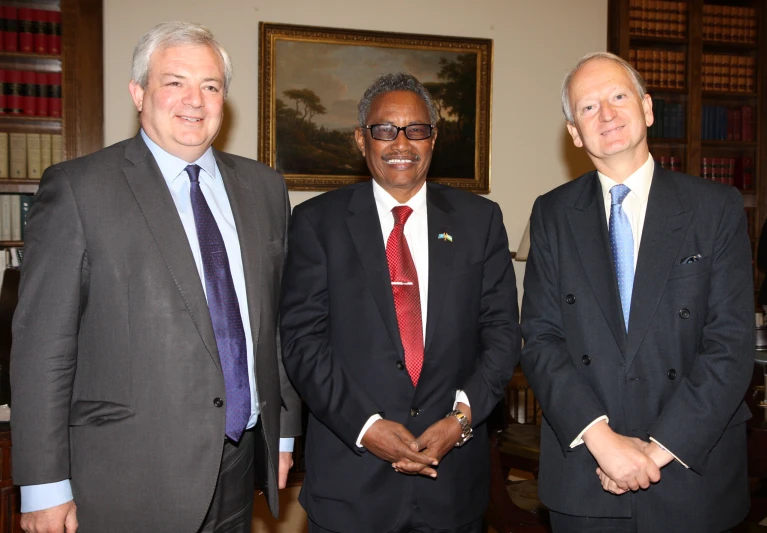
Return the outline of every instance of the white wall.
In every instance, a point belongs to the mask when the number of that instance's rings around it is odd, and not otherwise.
[[[585,53],[606,49],[607,0],[389,0],[385,2],[334,0],[104,0],[105,75],[105,140],[108,145],[136,134],[135,112],[127,90],[132,49],[142,34],[160,21],[182,19],[207,24],[233,57],[235,75],[228,100],[228,133],[223,149],[246,157],[257,157],[258,22],[262,21],[361,29],[491,38],[494,42],[492,113],[492,157],[490,198],[501,205],[512,250],[518,245],[535,197],[591,168],[589,161],[569,142],[560,110],[559,87],[565,72]],[[291,192],[293,205],[317,193]],[[523,265],[517,264],[518,284],[522,281]]]

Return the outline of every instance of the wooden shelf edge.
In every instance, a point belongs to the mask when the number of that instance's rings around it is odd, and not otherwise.
[[[0,194],[35,194],[39,186],[40,180],[18,179],[20,180],[12,179],[0,179]]]

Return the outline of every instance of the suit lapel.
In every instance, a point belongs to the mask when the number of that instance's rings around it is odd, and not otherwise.
[[[380,222],[372,190],[372,182],[366,182],[355,189],[349,204],[349,215],[347,219],[348,228],[354,245],[363,267],[368,286],[378,307],[387,331],[400,357],[404,361],[404,350],[402,345],[394,307],[390,278]]]
[[[427,182],[427,239],[429,251],[429,268],[427,320],[425,342],[425,352],[426,354],[434,337],[445,295],[445,291],[451,272],[455,247],[452,243],[445,240],[438,240],[438,233],[453,233],[452,207],[444,197],[441,190]]]
[[[270,222],[259,219],[270,211],[267,206],[261,205],[265,200],[264,196],[257,195],[249,185],[246,179],[238,173],[233,161],[224,153],[214,150],[217,165],[223,181],[232,211],[239,242],[245,281],[247,301],[253,346],[257,346],[260,329],[260,317],[261,287],[263,252],[263,242],[262,229]]]
[[[159,251],[201,337],[216,366],[221,370],[213,329],[203,288],[185,232],[172,198],[154,158],[139,134],[126,146],[126,158],[130,163],[123,168],[124,174],[155,241]]]
[[[566,213],[580,260],[600,309],[621,350],[625,355],[626,345],[626,333],[621,311],[620,298],[617,288],[617,280],[609,243],[605,209],[602,191],[596,171],[583,178],[589,181],[583,189],[580,196],[572,206],[568,206]]]
[[[692,211],[686,211],[670,175],[656,164],[655,172],[651,186],[638,257],[630,314],[626,368],[629,368],[646,334],[667,282],[668,276],[679,252],[692,218]]]

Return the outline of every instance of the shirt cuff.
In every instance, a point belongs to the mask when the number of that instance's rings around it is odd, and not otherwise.
[[[48,509],[68,502],[74,499],[69,478],[57,482],[20,487],[21,495],[21,512],[26,513]]]
[[[356,444],[358,447],[363,448],[361,441],[364,435],[371,426],[375,422],[382,419],[381,415],[375,414],[370,417],[363,427],[357,439]]]
[[[599,422],[603,420],[609,423],[609,419],[606,415],[602,415],[593,421],[581,431],[569,446],[572,449],[584,443],[582,438],[586,431]]]
[[[457,404],[459,403],[463,403],[470,407],[471,405],[469,401],[467,396],[463,390],[457,389],[456,392],[456,396],[455,401],[453,406],[453,410],[457,410]]]
[[[279,438],[279,452],[294,452],[294,438]]]
[[[654,442],[663,450],[667,452],[672,455],[673,458],[679,463],[687,469],[689,469],[689,466],[683,462],[672,452],[655,439],[653,437],[649,437],[650,441]]]

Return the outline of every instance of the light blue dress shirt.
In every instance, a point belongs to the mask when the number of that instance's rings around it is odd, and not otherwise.
[[[244,273],[240,245],[231,207],[212,149],[210,147],[195,163],[201,167],[200,180],[201,189],[218,226],[225,244],[246,338],[248,371],[251,394],[251,416],[247,427],[252,428],[257,423],[259,412],[255,376],[255,364]],[[141,136],[154,157],[166,182],[178,212],[191,248],[204,292],[206,288],[204,280],[204,270],[190,198],[190,183],[185,168],[189,163],[168,153],[151,140],[142,129]],[[21,512],[30,512],[56,506],[73,499],[70,480],[63,480],[58,482],[21,487]],[[280,439],[280,452],[293,452],[294,438]]]

